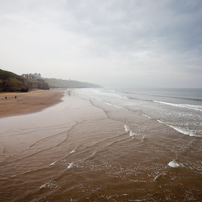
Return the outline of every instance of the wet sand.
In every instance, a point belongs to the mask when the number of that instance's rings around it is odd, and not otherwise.
[[[3,117],[13,116],[15,115],[26,114],[40,111],[44,109],[60,102],[64,94],[64,90],[62,89],[52,89],[50,90],[38,90],[32,91],[25,93],[18,93],[14,92],[10,93],[0,93],[0,118]],[[7,97],[7,99],[4,98]]]
[[[202,195],[201,181],[202,179],[200,163],[197,159],[201,159],[201,152],[198,150],[200,143],[197,138],[190,140],[190,137],[184,136],[170,128],[155,121],[151,120],[125,109],[121,109],[98,102],[92,98],[88,99],[82,98],[74,91],[68,93],[62,98],[63,102],[48,108],[40,112],[21,116],[0,118],[0,201],[8,202],[6,201],[21,202],[28,201],[53,202],[58,201],[62,202],[71,201],[96,201],[100,202],[113,201],[201,201]],[[172,168],[168,164],[174,160],[172,159],[181,160],[179,167]],[[188,153],[187,150],[191,143],[192,153]],[[132,133],[135,129],[139,131],[139,134]],[[142,136],[140,131],[144,131]],[[163,131],[164,136],[160,131]]]

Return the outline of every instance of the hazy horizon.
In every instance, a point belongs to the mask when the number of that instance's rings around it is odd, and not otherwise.
[[[155,1],[143,0],[130,0],[126,1],[120,0],[109,1],[105,0],[101,1],[85,0],[87,1],[60,0],[56,1],[52,0],[34,0],[10,0],[6,1],[0,0],[0,68],[20,75],[24,73],[39,73],[46,78],[55,78],[69,80],[69,79],[97,84],[104,87],[115,88],[145,88],[202,88],[202,1],[198,0],[193,1],[185,0],[159,0]]]

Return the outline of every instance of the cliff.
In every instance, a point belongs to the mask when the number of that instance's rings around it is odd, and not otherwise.
[[[33,89],[40,89],[49,90],[49,85],[47,83],[35,80],[27,79],[26,78],[24,82],[26,83],[26,84],[29,90],[30,88],[30,90]]]
[[[0,68],[0,92],[17,92],[15,91],[27,92],[28,90],[37,89],[49,89],[49,88],[48,84],[40,81],[28,79],[26,79],[20,76],[8,71],[2,70]]]
[[[28,90],[28,88],[24,81],[24,79],[22,77],[15,74],[11,72],[5,71],[0,69],[0,92],[11,92],[18,91],[27,92]]]

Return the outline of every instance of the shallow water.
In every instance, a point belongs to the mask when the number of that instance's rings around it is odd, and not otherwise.
[[[70,97],[68,92],[62,103],[38,113],[27,115],[0,119],[0,155],[0,201],[118,201],[202,201],[202,140],[198,126],[192,131],[194,135],[187,135],[177,130],[179,125],[171,123],[167,116],[154,110],[154,106],[147,104],[144,111],[143,102],[135,103],[128,99],[123,92],[108,91],[100,89],[91,89],[87,90],[73,90]],[[164,111],[169,109],[155,106],[159,110]],[[196,111],[197,116],[201,117],[200,111]],[[182,117],[179,123],[185,123]],[[190,132],[190,123],[186,129]],[[172,114],[172,109],[168,112]]]

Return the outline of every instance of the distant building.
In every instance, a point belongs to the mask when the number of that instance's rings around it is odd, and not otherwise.
[[[31,74],[22,74],[22,77],[29,79],[34,79],[33,75]]]
[[[27,79],[38,80],[44,82],[44,80],[42,78],[40,72],[39,74],[35,73],[33,74],[29,73],[31,74],[22,74],[22,78],[23,77]]]
[[[40,74],[34,73],[36,74],[33,74],[34,79],[36,80],[41,79],[41,74],[39,73]]]

